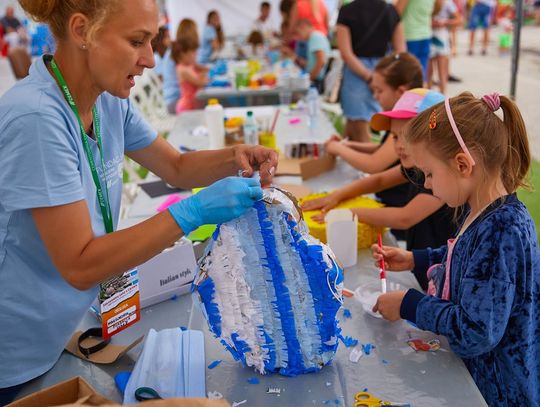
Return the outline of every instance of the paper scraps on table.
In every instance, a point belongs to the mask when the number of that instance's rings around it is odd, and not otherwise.
[[[371,351],[376,348],[376,346],[370,343],[366,343],[368,344],[362,344],[362,348],[363,352],[367,355],[370,355]]]
[[[344,337],[340,335],[339,338],[347,348],[356,346],[358,343],[359,342],[358,339],[355,339],[349,336],[346,336]]]
[[[270,387],[267,389],[267,393],[270,394],[275,394],[279,395],[281,393],[281,389],[279,388]]]
[[[250,384],[259,384],[260,382],[260,380],[259,379],[255,377],[250,377],[252,378],[248,378],[247,381]]]
[[[247,400],[243,400],[239,402],[233,402],[232,407],[236,407],[244,404],[247,403]]]
[[[218,400],[223,399],[223,395],[219,392],[216,391],[212,392],[211,391],[207,393],[208,397],[208,399],[213,400]]]
[[[441,348],[439,339],[434,339],[427,341],[420,339],[411,339],[407,341],[407,343],[410,347],[416,351],[432,352],[436,352],[437,351]]]
[[[358,363],[359,359],[363,356],[363,352],[361,348],[361,347],[356,346],[358,347],[353,348],[349,355],[349,360],[354,363]]]
[[[213,369],[219,365],[222,361],[223,360],[216,360],[214,361],[208,365],[208,369]]]
[[[352,315],[350,310],[346,308],[343,308],[343,316],[345,319],[349,319],[352,318]]]

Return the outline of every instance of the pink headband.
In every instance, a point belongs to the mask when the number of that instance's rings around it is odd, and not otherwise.
[[[445,98],[445,107],[448,118],[453,131],[455,136],[463,151],[469,158],[471,161],[473,165],[475,165],[475,161],[471,154],[470,153],[458,129],[455,121],[452,114],[450,106],[449,98]]]
[[[494,112],[498,110],[499,109],[501,105],[500,98],[498,93],[491,93],[493,94],[489,94],[485,95],[481,98],[483,102],[485,102],[490,109]]]

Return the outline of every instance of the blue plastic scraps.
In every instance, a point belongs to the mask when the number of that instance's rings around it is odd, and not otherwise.
[[[250,384],[259,384],[260,382],[260,380],[259,379],[255,377],[250,377],[252,378],[248,378],[247,381]]]
[[[208,365],[208,369],[213,369],[219,365],[222,361],[223,360],[216,360],[214,361]]]
[[[343,316],[345,319],[349,319],[352,318],[351,311],[349,309],[345,308],[343,308]]]
[[[355,339],[349,336],[342,337],[344,336],[340,335],[339,334],[339,339],[341,339],[341,340],[347,348],[356,346],[358,343],[359,342],[358,339]],[[364,346],[363,344],[362,347]],[[365,350],[364,351],[365,353]]]
[[[370,354],[373,349],[375,349],[375,345],[374,345],[370,343],[366,343],[368,344],[363,344],[362,347],[363,352],[367,355],[371,355]]]

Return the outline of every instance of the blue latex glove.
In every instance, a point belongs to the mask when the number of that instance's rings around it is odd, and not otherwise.
[[[233,177],[229,177],[218,181],[194,195],[170,206],[168,209],[171,214],[186,236],[200,226],[207,224],[218,224],[226,222],[240,216],[248,209],[252,207],[254,203],[263,198],[263,193],[259,180],[250,178]]]

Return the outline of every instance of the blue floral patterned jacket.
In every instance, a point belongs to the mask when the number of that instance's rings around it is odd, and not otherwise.
[[[450,273],[450,300],[443,300],[436,296],[428,296],[416,290],[408,290],[401,305],[401,317],[417,324],[419,328],[446,336],[453,351],[462,358],[489,406],[540,406],[540,253],[534,224],[525,206],[513,194],[491,204],[468,228],[459,238],[454,249]],[[427,268],[432,264],[445,263],[446,247],[414,251],[415,265]]]

